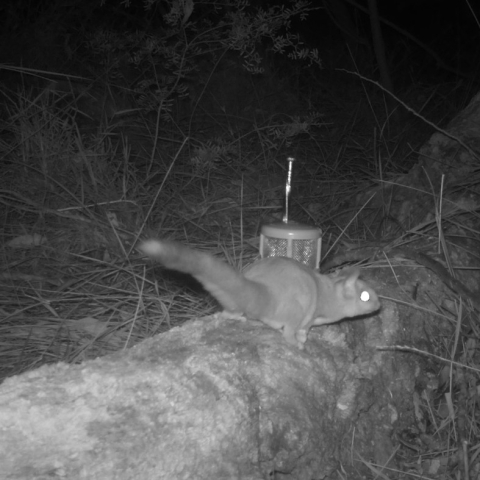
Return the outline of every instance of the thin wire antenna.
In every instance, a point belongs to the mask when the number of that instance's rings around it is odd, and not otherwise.
[[[289,207],[289,202],[291,190],[292,163],[296,160],[292,157],[287,157],[287,161],[289,162],[288,168],[288,172],[286,185],[285,206],[285,210],[283,218],[283,223],[288,223]]]

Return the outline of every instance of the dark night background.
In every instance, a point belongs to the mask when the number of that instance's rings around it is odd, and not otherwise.
[[[52,362],[78,363],[124,349],[188,321],[218,312],[218,305],[188,277],[153,268],[134,248],[138,241],[147,237],[170,238],[223,259],[239,270],[257,258],[261,225],[283,220],[288,155],[294,157],[289,219],[322,228],[323,259],[334,269],[347,263],[361,264],[390,297],[387,315],[373,319],[379,331],[399,316],[406,341],[427,337],[438,356],[470,363],[470,371],[434,360],[419,377],[419,388],[401,405],[402,439],[394,438],[397,463],[422,478],[468,478],[459,471],[462,438],[470,438],[472,468],[478,468],[478,312],[450,297],[439,276],[415,264],[420,255],[396,258],[386,247],[408,244],[450,267],[448,253],[438,260],[440,246],[456,249],[452,262],[466,283],[473,277],[472,258],[478,260],[478,156],[473,145],[465,156],[450,135],[433,137],[470,104],[480,88],[480,2],[476,0],[270,0],[133,0],[127,3],[119,0],[0,0],[0,381]],[[440,181],[432,174],[424,184],[417,183],[428,165],[439,178],[447,167],[454,186],[444,190],[446,211],[441,217]],[[477,140],[478,123],[468,119],[455,134],[470,140]],[[452,412],[463,409],[464,437],[458,436]],[[363,332],[363,320],[344,326],[353,342],[361,342],[352,332]],[[370,408],[368,380],[358,378],[365,399]],[[379,381],[386,404],[395,396]],[[465,178],[453,174],[461,161]],[[457,402],[453,407],[445,401],[447,391]],[[357,348],[374,349],[370,338]],[[418,308],[417,296],[430,308]],[[258,347],[248,345],[248,355]],[[322,274],[331,271],[322,263]]]

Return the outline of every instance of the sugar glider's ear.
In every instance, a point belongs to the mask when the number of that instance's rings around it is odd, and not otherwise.
[[[357,290],[357,281],[360,274],[360,269],[356,268],[349,268],[341,271],[341,276],[344,280],[345,292],[353,296],[356,296]]]
[[[355,283],[358,278],[360,274],[360,269],[355,267],[353,267],[345,270],[345,276],[347,277],[347,281],[350,282]]]
[[[350,284],[354,284],[358,278],[360,274],[360,269],[356,267],[350,267],[339,271],[335,273],[335,276],[340,279],[344,279],[346,283]]]

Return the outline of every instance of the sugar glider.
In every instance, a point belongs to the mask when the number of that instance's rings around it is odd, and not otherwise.
[[[309,329],[313,326],[333,323],[344,318],[370,314],[380,309],[380,303],[375,291],[359,278],[360,271],[356,269],[347,269],[331,275],[320,274],[295,260],[283,257],[267,258],[254,262],[242,274],[226,263],[206,253],[194,250],[175,242],[153,239],[142,242],[138,247],[138,250],[168,268],[190,274],[204,286],[229,314],[244,315],[248,318],[259,320],[275,329],[282,330],[286,341],[303,349]]]

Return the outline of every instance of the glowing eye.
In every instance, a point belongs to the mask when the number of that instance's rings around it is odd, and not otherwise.
[[[369,293],[366,291],[362,291],[361,296],[360,294],[360,299],[364,302],[365,302],[369,301],[370,297]]]

